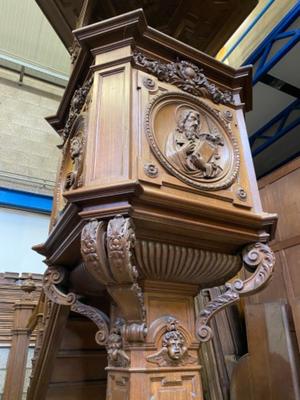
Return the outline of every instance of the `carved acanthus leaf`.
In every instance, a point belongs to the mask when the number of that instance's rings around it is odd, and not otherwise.
[[[213,333],[211,329],[208,325],[209,322],[214,315],[226,307],[239,301],[240,297],[241,297],[253,294],[265,287],[271,277],[275,261],[275,257],[268,245],[261,243],[256,243],[245,247],[242,253],[242,256],[244,267],[254,273],[250,277],[244,281],[240,279],[236,279],[232,282],[225,285],[227,289],[226,292],[220,295],[208,303],[204,309],[200,313],[197,319],[196,326],[196,333],[200,341],[204,342],[210,340],[212,337]]]
[[[77,300],[71,307],[72,311],[83,315],[88,318],[95,323],[98,328],[95,337],[96,342],[100,345],[105,345],[107,342],[109,334],[109,319],[105,313],[98,309],[94,307],[84,304]]]
[[[209,81],[201,69],[191,62],[185,61],[180,61],[168,63],[165,63],[159,60],[148,59],[141,51],[134,51],[133,58],[135,65],[142,68],[146,71],[157,77],[160,81],[164,81],[174,85],[184,91],[197,96],[202,96],[211,98],[214,103],[219,104],[234,104],[232,92],[225,90],[223,91],[214,84]]]

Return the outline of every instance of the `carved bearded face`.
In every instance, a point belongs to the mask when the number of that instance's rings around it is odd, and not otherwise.
[[[81,148],[81,141],[79,137],[77,136],[75,136],[71,141],[70,147],[70,151],[71,157],[72,159],[76,158],[80,154]]]
[[[200,115],[197,111],[191,110],[187,110],[182,113],[181,120],[181,126],[182,130],[188,139],[192,139],[199,136],[200,120]]]

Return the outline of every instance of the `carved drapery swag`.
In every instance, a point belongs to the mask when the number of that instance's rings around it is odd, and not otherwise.
[[[165,63],[159,60],[154,60],[146,57],[142,52],[135,50],[133,54],[133,58],[134,64],[155,76],[160,80],[174,85],[184,91],[197,96],[209,97],[215,104],[234,104],[233,95],[231,91],[219,89],[215,84],[210,82],[205,75],[202,69],[190,62],[186,61],[178,61],[169,63]]]
[[[208,303],[204,309],[200,313],[196,322],[196,334],[201,342],[205,342],[211,339],[213,334],[212,330],[208,325],[209,322],[214,315],[226,307],[239,301],[240,297],[252,295],[264,288],[271,277],[275,262],[275,257],[271,249],[267,244],[257,243],[246,246],[242,253],[244,268],[254,273],[244,281],[240,279],[236,279],[229,283],[226,283],[225,287],[227,288],[226,292],[220,295]]]

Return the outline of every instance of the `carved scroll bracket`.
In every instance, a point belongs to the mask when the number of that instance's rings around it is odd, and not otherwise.
[[[271,277],[275,261],[275,257],[272,251],[267,244],[259,243],[248,245],[242,252],[243,266],[249,271],[254,273],[249,278],[244,281],[240,279],[236,279],[232,282],[225,285],[227,289],[226,292],[220,295],[208,303],[204,309],[200,313],[196,322],[196,332],[197,336],[201,342],[209,341],[213,335],[212,329],[208,325],[212,317],[218,312],[226,307],[239,301],[240,297],[246,296],[254,294],[264,288]]]
[[[108,340],[109,334],[109,319],[105,313],[94,307],[85,304],[77,300],[71,307],[72,311],[80,314],[88,318],[95,323],[98,328],[95,337],[96,343],[100,345],[106,345]]]
[[[133,224],[130,218],[125,218],[120,215],[118,215],[107,223],[107,227],[105,221],[92,220],[86,224],[82,232],[81,241],[81,253],[87,269],[95,278],[100,283],[105,286],[120,310],[126,321],[126,328],[123,328],[124,336],[128,342],[143,341],[146,334],[146,329],[145,322],[146,316],[143,293],[141,288],[138,283],[138,272],[133,260],[134,260],[133,250],[135,245],[135,237]]]
[[[64,293],[62,286],[67,279],[67,275],[66,271],[63,267],[59,266],[50,266],[46,271],[44,277],[43,284],[43,288],[46,295],[51,301],[57,304],[68,306],[71,306],[77,300],[77,296],[73,293]]]

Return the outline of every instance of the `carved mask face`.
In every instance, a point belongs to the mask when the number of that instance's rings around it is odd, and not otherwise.
[[[81,142],[79,138],[78,137],[74,137],[71,141],[70,147],[70,151],[71,157],[72,159],[76,157],[80,154]]]

